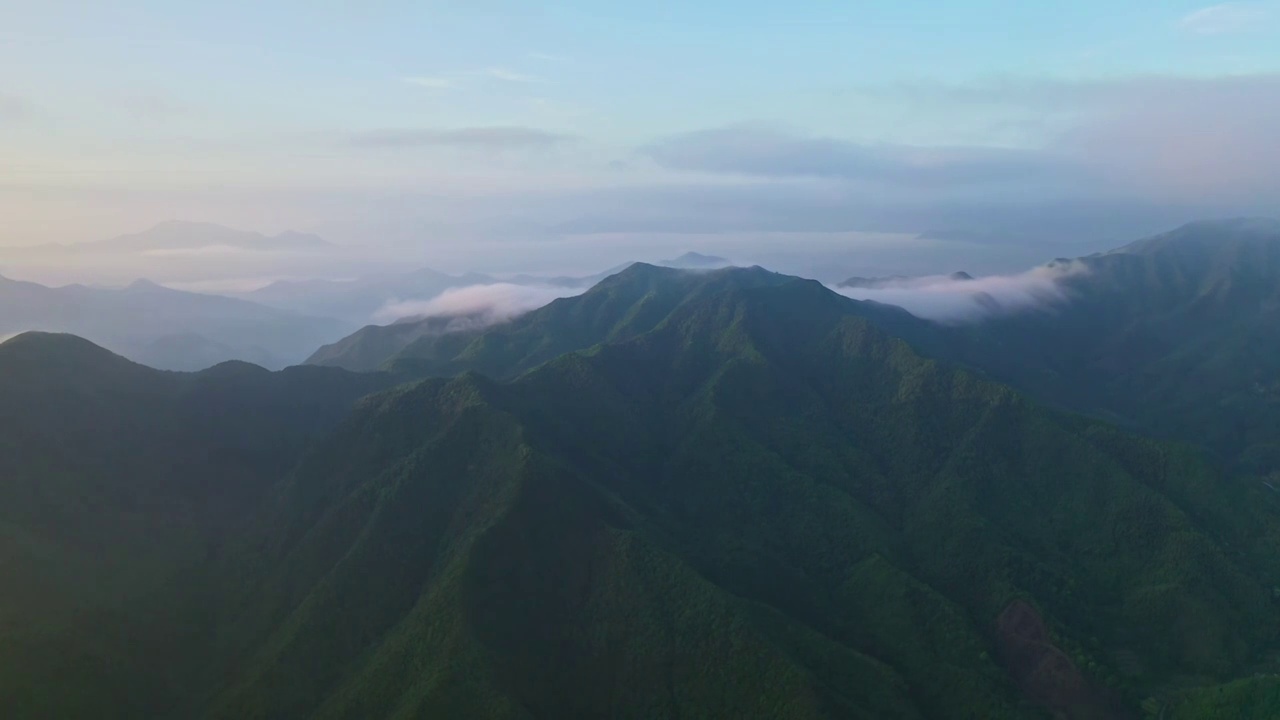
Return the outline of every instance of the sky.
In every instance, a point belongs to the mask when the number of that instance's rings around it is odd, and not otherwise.
[[[514,0],[140,1],[0,0],[0,247],[89,241],[138,230],[168,219],[209,221],[266,232],[296,228],[348,245],[404,249],[416,259],[451,266],[602,261],[646,248],[718,250],[761,258],[859,252],[871,266],[943,271],[959,261],[1003,269],[1085,249],[1098,249],[1195,218],[1280,212],[1280,2],[1082,1],[1077,2],[736,0],[518,2]]]

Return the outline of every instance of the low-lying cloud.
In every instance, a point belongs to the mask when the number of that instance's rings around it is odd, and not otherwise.
[[[976,278],[960,278],[944,275],[882,280],[869,287],[835,287],[835,291],[848,297],[898,306],[920,318],[951,324],[975,322],[992,317],[1052,307],[1069,299],[1063,280],[1088,271],[1082,264],[1075,262],[1059,262],[1014,275],[999,275]]]
[[[586,289],[538,285],[520,285],[509,283],[495,283],[448,289],[436,297],[426,300],[397,301],[388,303],[375,313],[374,320],[378,322],[393,322],[406,319],[457,318],[460,322],[450,325],[451,329],[465,329],[487,326],[508,321],[526,313],[544,306],[557,299],[581,294]]]

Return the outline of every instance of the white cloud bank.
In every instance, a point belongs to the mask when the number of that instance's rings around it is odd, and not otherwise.
[[[920,318],[951,324],[976,322],[990,317],[1049,307],[1068,299],[1062,280],[1088,271],[1082,264],[1072,262],[1045,265],[1020,274],[963,279],[942,275],[888,280],[877,283],[875,287],[836,287],[835,291],[853,299],[873,301],[898,306]]]
[[[458,318],[467,320],[466,327],[486,326],[507,321],[548,304],[557,299],[581,294],[586,289],[536,285],[521,285],[509,283],[496,283],[448,289],[432,299],[389,302],[375,313],[374,320],[378,322],[391,322],[408,318]]]

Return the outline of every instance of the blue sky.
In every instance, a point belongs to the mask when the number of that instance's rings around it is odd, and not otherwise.
[[[893,139],[894,134],[946,137],[949,124],[940,118],[904,131],[892,120],[867,111],[860,89],[919,83],[961,84],[1011,76],[1101,80],[1147,73],[1202,76],[1272,71],[1280,65],[1280,44],[1264,5],[1233,4],[1239,23],[1219,33],[1193,32],[1182,20],[1207,6],[1195,2],[1059,3],[898,1],[892,2],[585,2],[548,3],[475,0],[471,2],[88,2],[5,0],[0,50],[0,81],[7,92],[58,108],[86,111],[84,131],[123,132],[127,122],[97,105],[137,100],[138,109],[190,108],[182,127],[209,133],[390,126],[429,122],[447,126],[525,124],[534,121],[613,143],[744,120],[779,120],[818,130]]]
[[[573,232],[628,233],[893,231],[936,232],[944,225],[974,235],[1022,225],[1034,202],[1122,217],[1114,232],[1207,212],[1266,211],[1280,184],[1276,168],[1280,97],[1280,2],[924,2],[595,1],[251,2],[0,0],[0,210],[13,220],[0,233],[0,244],[85,240],[180,215],[272,230],[299,226],[355,242],[372,235],[407,242],[448,229],[456,237]],[[918,226],[883,216],[885,205],[943,220]],[[979,212],[1006,213],[989,229],[962,218]],[[693,198],[716,210],[708,215],[683,206]]]

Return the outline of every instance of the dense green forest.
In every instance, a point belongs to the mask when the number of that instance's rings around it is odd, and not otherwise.
[[[1072,261],[1085,270],[1064,279],[1068,300],[1039,312],[1011,314],[973,325],[938,329],[930,326],[901,326],[901,333],[928,353],[979,369],[1047,403],[1102,417],[1138,430],[1203,445],[1239,471],[1262,475],[1280,470],[1280,238],[1280,221],[1239,220],[1198,223],[1109,252]]]
[[[1233,267],[1263,268],[1273,248],[1254,227],[1239,228],[1211,281],[1170,258],[1198,248],[1195,230],[1098,257],[1086,282],[1106,284],[1109,271],[1142,290],[1148,322],[1114,327],[1106,343],[1147,342],[1131,368],[1010,339],[1032,322],[1009,317],[967,330],[927,324],[893,308],[849,300],[816,283],[752,268],[693,273],[636,264],[587,292],[483,332],[418,336],[366,374],[315,366],[274,373],[237,363],[190,375],[150,371],[70,336],[25,334],[0,346],[0,580],[11,591],[0,597],[0,703],[6,717],[983,718],[1265,718],[1279,715],[1280,494],[1265,484],[1267,402],[1242,415],[1220,400],[1271,371],[1248,343],[1213,342],[1229,307],[1262,307],[1232,328],[1264,335],[1272,286]],[[1227,416],[1240,422],[1248,440],[1206,430]],[[1201,374],[1227,363],[1221,385],[1207,385]],[[1051,316],[1069,328],[1071,304]]]

